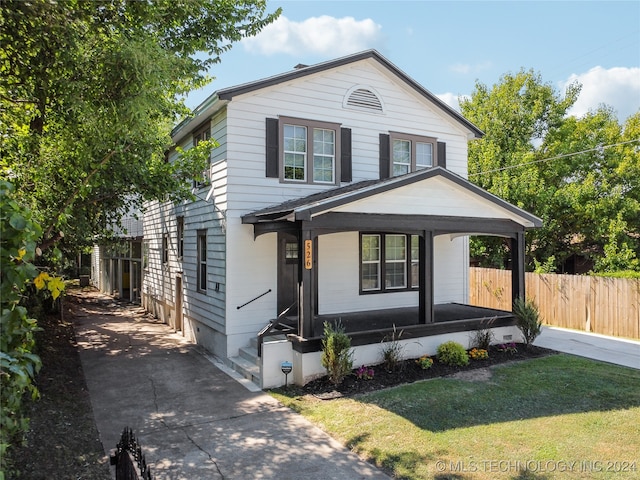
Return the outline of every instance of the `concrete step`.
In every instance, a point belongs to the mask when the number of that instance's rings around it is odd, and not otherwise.
[[[249,346],[240,348],[239,351],[239,357],[243,358],[256,365],[259,365],[258,357],[257,346],[253,346]]]
[[[248,380],[260,387],[261,383],[260,370],[258,365],[254,362],[252,362],[240,356],[236,356],[228,359],[234,371],[238,373]]]

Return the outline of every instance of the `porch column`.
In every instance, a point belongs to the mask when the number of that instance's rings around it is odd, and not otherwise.
[[[303,338],[309,338],[314,336],[313,322],[314,322],[315,301],[313,293],[314,287],[315,270],[317,267],[317,259],[315,258],[317,254],[317,238],[314,239],[313,232],[309,229],[303,226],[301,232],[301,248],[302,256],[301,269],[299,277],[299,299],[298,303],[299,333]]]
[[[524,231],[520,231],[511,239],[512,273],[512,301],[519,297],[525,298],[525,235]]]
[[[434,256],[433,251],[433,231],[425,230],[419,240],[419,316],[418,323],[422,324],[433,323],[433,260]]]

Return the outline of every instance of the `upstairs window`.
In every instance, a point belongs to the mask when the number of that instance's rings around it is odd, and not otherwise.
[[[197,146],[200,142],[212,139],[211,138],[211,126],[208,122],[203,126],[199,127],[193,134],[193,147]],[[207,184],[208,179],[210,174],[210,158],[203,172],[204,182],[194,180],[193,184],[195,188],[199,188]]]
[[[401,175],[422,169],[431,167],[435,165],[434,161],[437,142],[436,138],[391,133],[391,157],[392,167],[391,171],[393,176]]]
[[[337,182],[339,166],[337,161],[340,144],[340,126],[336,124],[289,118],[280,118],[282,146],[280,176],[281,180],[286,182],[314,183],[335,185]]]
[[[338,185],[342,182],[352,182],[351,129],[342,127],[338,124],[285,117],[278,118],[266,118],[265,133],[265,174],[267,178],[277,178],[284,183],[306,183],[330,185]]]
[[[436,166],[446,168],[446,142],[438,142],[436,138],[391,132],[391,134],[379,133],[379,168],[380,180]]]

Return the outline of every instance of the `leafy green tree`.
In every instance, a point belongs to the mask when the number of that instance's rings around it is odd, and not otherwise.
[[[603,106],[579,119],[566,115],[580,91],[580,85],[571,85],[563,98],[534,73],[521,71],[516,75],[506,75],[490,89],[478,83],[472,96],[461,104],[463,114],[485,131],[486,137],[469,145],[469,169],[470,179],[491,192],[541,217],[544,222],[544,227],[526,233],[530,269],[556,271],[573,254],[589,255],[594,260],[597,269],[636,268],[634,259],[638,257],[639,209],[639,114],[629,118],[623,129],[610,108]],[[504,267],[510,257],[508,242],[498,238],[474,238],[472,242],[472,254],[485,265]]]
[[[116,225],[124,214],[139,207],[148,199],[187,198],[191,194],[188,181],[201,175],[212,143],[204,143],[191,153],[172,163],[165,162],[165,154],[171,148],[170,131],[176,120],[190,114],[184,104],[185,94],[208,83],[207,69],[220,61],[220,55],[243,37],[254,35],[276,18],[280,11],[267,15],[265,0],[159,0],[152,2],[121,0],[90,2],[79,0],[31,0],[4,0],[0,5],[0,87],[2,144],[0,148],[0,173],[16,185],[18,201],[31,209],[44,230],[40,245],[43,251],[59,243],[63,236],[66,247],[82,245]]]

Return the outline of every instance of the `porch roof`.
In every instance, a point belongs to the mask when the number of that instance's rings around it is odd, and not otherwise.
[[[522,228],[534,228],[542,226],[542,220],[534,215],[497,197],[465,179],[442,167],[434,167],[403,175],[381,180],[367,180],[301,197],[249,213],[241,217],[244,224],[257,224],[275,222],[309,221],[318,216],[330,213],[345,215],[361,214],[376,215],[403,215],[409,217],[422,217],[427,216],[452,219],[497,219],[515,224]]]

